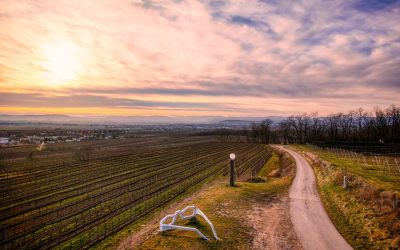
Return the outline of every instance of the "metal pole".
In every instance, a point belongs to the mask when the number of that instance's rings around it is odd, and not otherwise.
[[[235,184],[234,185],[235,179],[235,160],[232,160],[231,158],[230,163],[230,186],[234,186]]]

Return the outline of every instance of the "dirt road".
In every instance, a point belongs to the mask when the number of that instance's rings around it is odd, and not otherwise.
[[[250,249],[275,250],[279,249],[284,250],[292,250],[290,249],[303,250],[302,246],[296,235],[291,222],[289,208],[289,197],[287,193],[285,193],[267,200],[261,201],[263,203],[256,203],[251,210],[249,210],[248,216],[251,226],[254,230],[254,238]]]
[[[290,214],[293,225],[298,238],[305,249],[339,249],[344,250],[352,248],[339,233],[331,221],[324,208],[320,199],[317,189],[315,176],[311,167],[308,163],[302,156],[295,152],[280,146],[276,146],[288,152],[295,159],[297,170],[295,178],[289,192],[290,202]]]

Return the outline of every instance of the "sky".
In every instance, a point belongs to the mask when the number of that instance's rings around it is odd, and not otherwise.
[[[31,1],[0,0],[0,114],[44,114],[150,116],[232,116],[239,117],[284,116],[316,111],[321,115],[337,112],[344,112],[361,107],[368,109],[400,104],[400,0],[333,0],[329,1],[229,0],[200,1],[180,0],[84,0],[43,0]]]

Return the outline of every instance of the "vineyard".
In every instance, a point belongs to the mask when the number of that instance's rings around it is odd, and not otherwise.
[[[86,249],[92,247],[107,237],[115,233],[209,177],[219,173],[225,173],[228,166],[228,154],[234,152],[237,156],[237,172],[239,176],[253,174],[259,170],[272,154],[264,145],[256,144],[219,142],[210,137],[167,137],[155,136],[118,140],[106,140],[59,144],[54,144],[40,150],[32,146],[8,148],[0,148],[0,222],[0,245],[2,249]]]
[[[335,155],[337,158],[351,160],[355,164],[357,164],[363,167],[363,169],[380,172],[385,175],[400,175],[400,160],[399,153],[393,153],[379,154],[371,153],[371,151],[362,152],[362,147],[357,149],[351,148],[350,149],[338,147],[322,147],[310,144],[314,148],[321,151],[328,152]]]
[[[311,142],[311,144],[323,148],[330,148],[334,149],[334,148],[346,150],[364,154],[365,155],[374,155],[391,156],[395,156],[400,157],[400,144],[394,144],[372,143],[366,143],[332,142]]]

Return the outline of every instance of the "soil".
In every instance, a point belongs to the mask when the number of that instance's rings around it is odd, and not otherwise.
[[[254,230],[254,237],[251,249],[303,249],[294,231],[290,217],[289,208],[289,198],[287,192],[279,197],[275,197],[268,200],[263,201],[263,203],[254,205],[248,215],[249,223]]]

